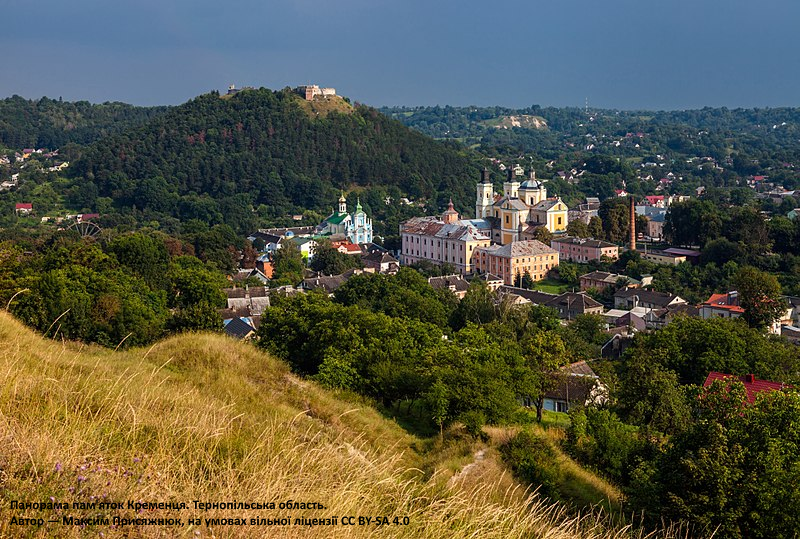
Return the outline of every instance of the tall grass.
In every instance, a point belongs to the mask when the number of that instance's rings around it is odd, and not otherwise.
[[[150,348],[119,352],[40,338],[5,313],[0,313],[0,537],[197,537],[339,537],[362,536],[398,537],[551,538],[642,537],[630,528],[614,528],[608,519],[594,514],[575,516],[561,506],[550,504],[502,477],[502,470],[472,480],[450,481],[446,470],[424,475],[420,470],[424,458],[413,449],[422,444],[370,408],[346,402],[290,374],[286,366],[249,346],[220,336],[193,334],[168,339]],[[11,517],[58,519],[64,516],[181,518],[184,526],[68,526],[58,523],[38,527],[11,525]],[[26,502],[96,502],[101,500],[187,503],[185,510],[107,510],[71,508],[67,510],[10,509],[14,500]],[[208,526],[205,518],[328,518],[338,516],[338,526]],[[195,509],[192,502],[281,502],[287,500],[323,503],[324,509],[261,510]],[[408,517],[408,525],[343,526],[341,516]],[[189,518],[202,518],[204,524],[188,526]]]

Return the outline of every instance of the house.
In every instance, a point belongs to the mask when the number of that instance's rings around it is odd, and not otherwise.
[[[557,310],[560,318],[568,320],[573,320],[578,316],[584,314],[602,314],[604,309],[602,305],[587,294],[583,292],[567,292],[557,296],[546,303],[544,305]]]
[[[608,331],[610,338],[601,348],[601,357],[608,359],[617,360],[622,357],[625,351],[633,342],[633,336],[637,330],[627,327],[619,327]]]
[[[543,409],[555,412],[568,412],[571,406],[602,405],[607,399],[608,391],[585,360],[564,367],[554,376],[555,382],[553,388],[545,392]]]
[[[344,254],[361,256],[362,252],[361,247],[357,244],[346,242],[338,245],[337,250]]]
[[[677,295],[638,288],[625,287],[614,294],[614,304],[616,308],[630,310],[639,307],[650,309],[661,309],[687,303]]]
[[[488,288],[493,291],[497,291],[503,284],[502,278],[498,276],[491,273],[485,273],[477,277],[486,282]]]
[[[384,274],[395,274],[399,269],[399,262],[397,259],[387,252],[374,251],[361,257],[365,268],[374,269],[376,272]]]
[[[737,380],[743,383],[746,391],[748,404],[754,404],[758,394],[771,391],[780,391],[794,387],[784,383],[756,379],[753,374],[748,374],[743,376],[739,376],[711,371],[707,377],[703,385],[704,388],[710,386],[714,381],[721,380]]]
[[[600,203],[599,199],[595,197],[587,197],[585,202],[578,205],[568,210],[568,222],[579,220],[588,225],[592,217],[598,216],[598,214]]]
[[[657,241],[661,241],[663,238],[663,231],[665,220],[665,215],[659,214],[647,218],[647,236]]]
[[[229,336],[242,340],[250,339],[255,336],[256,330],[252,322],[249,318],[237,317],[231,318],[233,319],[223,321],[224,327],[224,333]]]
[[[228,288],[223,290],[226,296],[228,309],[247,309],[251,315],[261,315],[265,309],[270,306],[269,296],[270,290],[263,286],[249,287],[242,288]]]
[[[316,245],[316,241],[312,238],[308,237],[292,236],[290,239],[297,245],[299,249],[304,260],[309,261],[313,259],[313,255]]]
[[[516,279],[521,277],[528,273],[534,281],[541,280],[545,278],[549,270],[558,266],[559,256],[557,251],[537,240],[527,240],[525,241],[516,241],[503,245],[493,245],[476,248],[474,257],[475,269],[480,272],[491,273],[502,278],[505,285],[514,285]]]
[[[664,195],[652,195],[648,196],[645,196],[646,203],[650,206],[661,208],[665,208],[665,199]]]
[[[16,203],[15,208],[15,213],[18,215],[27,215],[33,212],[32,203]]]
[[[650,261],[657,264],[668,265],[677,265],[687,261],[687,257],[684,255],[677,254],[663,250],[653,250],[639,251],[641,255],[642,259]]]
[[[262,284],[267,284],[270,279],[267,275],[257,268],[253,268],[251,269],[239,269],[237,273],[228,278],[231,280],[235,283],[240,283],[252,278],[258,279]]]
[[[434,290],[447,289],[454,293],[455,296],[462,300],[469,288],[470,284],[463,276],[459,275],[447,275],[449,276],[431,277],[427,280]]]
[[[709,299],[704,302],[700,305],[699,314],[701,318],[706,319],[719,317],[724,318],[738,318],[744,314],[744,309],[740,306],[739,299],[739,295],[737,291],[730,291],[730,292],[718,294],[712,294]]]
[[[501,295],[509,295],[519,299],[514,302],[516,303],[521,304],[544,305],[558,297],[556,294],[552,294],[539,291],[526,289],[507,285],[503,285],[499,287],[498,292]]]
[[[551,239],[550,246],[558,252],[560,260],[568,260],[578,262],[599,261],[604,257],[611,259],[617,259],[619,255],[619,246],[605,241],[566,236],[559,238]]]
[[[784,325],[781,328],[781,336],[785,337],[790,342],[800,345],[800,327]]]
[[[637,287],[639,282],[624,275],[600,271],[594,271],[589,273],[584,274],[579,277],[580,287],[580,291],[586,291],[590,289],[594,289],[598,291],[602,291],[611,286],[616,286],[622,278],[628,287]]]

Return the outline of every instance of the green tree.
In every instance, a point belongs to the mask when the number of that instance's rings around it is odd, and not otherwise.
[[[280,248],[276,250],[273,256],[273,275],[274,279],[277,283],[297,285],[303,278],[303,271],[304,267],[302,254],[298,245],[289,238],[284,238],[280,243]]]
[[[781,287],[775,276],[750,266],[740,268],[734,277],[734,285],[739,293],[739,302],[744,311],[743,316],[750,326],[762,330],[770,327],[773,322],[781,317],[786,311],[787,307],[781,296]]]
[[[569,222],[567,226],[566,233],[570,236],[581,238],[587,238],[591,236],[588,225],[580,219],[576,219]]]
[[[331,242],[328,239],[322,238],[317,240],[314,249],[313,258],[310,264],[311,269],[326,275],[339,275],[350,269],[364,267],[359,256],[350,255],[342,253],[332,246]]]
[[[530,333],[519,343],[527,366],[530,371],[532,383],[526,389],[530,392],[528,396],[532,397],[536,403],[537,421],[542,422],[545,393],[557,385],[558,381],[557,373],[560,368],[569,363],[567,351],[562,339],[556,333],[539,330],[535,330]]]

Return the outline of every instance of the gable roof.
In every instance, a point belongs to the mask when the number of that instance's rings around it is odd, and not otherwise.
[[[751,374],[740,376],[713,371],[709,373],[702,387],[707,387],[717,380],[722,380],[735,379],[743,383],[747,392],[747,399],[750,404],[754,403],[758,393],[770,391],[779,391],[793,386],[782,383],[756,379],[754,375]]]
[[[506,285],[501,285],[499,290],[504,293],[516,295],[526,299],[536,305],[544,305],[550,301],[557,297],[557,295],[534,290],[525,289]]]
[[[548,211],[561,202],[561,198],[557,198],[553,199],[547,199],[543,200],[535,205],[531,208],[532,210],[543,211]]]
[[[666,307],[678,299],[681,303],[685,302],[679,296],[672,294],[637,288],[630,288],[626,287],[617,291],[614,295],[614,298],[624,298],[626,299],[638,296],[640,302],[656,305],[662,307]]]
[[[227,335],[241,339],[245,338],[255,331],[255,328],[241,318],[239,317],[235,317],[225,324],[224,330]]]
[[[602,308],[602,305],[587,294],[582,292],[578,293],[574,292],[566,292],[550,300],[546,305],[553,307],[564,307],[573,310],[578,309],[582,311],[585,311],[589,309]]]
[[[470,284],[462,275],[446,275],[448,276],[431,277],[427,280],[433,289],[449,289],[455,292],[466,292],[469,288]]]

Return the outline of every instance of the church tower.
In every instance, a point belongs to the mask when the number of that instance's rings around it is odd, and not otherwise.
[[[518,198],[518,192],[520,185],[520,183],[516,175],[514,167],[509,167],[507,170],[507,181],[503,184],[504,192],[504,196],[508,198]]]
[[[537,180],[535,172],[532,168],[528,179],[524,182],[522,184],[519,190],[519,197],[524,203],[530,207],[534,206],[540,202],[547,199],[547,191],[544,183]]]
[[[442,221],[446,224],[451,224],[455,223],[459,220],[459,216],[458,212],[454,208],[453,204],[452,199],[450,199],[447,210],[443,213],[442,217]]]
[[[476,207],[475,216],[477,218],[485,218],[491,216],[491,210],[494,200],[493,185],[490,178],[490,174],[488,169],[484,168],[481,174],[481,180],[477,185]]]
[[[346,200],[344,195],[342,191],[340,198],[338,200],[338,213],[342,214],[346,214],[347,213]]]

